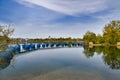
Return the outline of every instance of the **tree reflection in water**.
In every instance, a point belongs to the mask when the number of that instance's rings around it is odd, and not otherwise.
[[[82,46],[84,47],[84,51],[83,52],[87,58],[89,58],[93,57],[96,52],[98,55],[101,54],[104,56],[102,57],[105,63],[106,64],[112,69],[120,69],[120,49],[116,48],[118,47],[108,46],[99,46],[95,47],[95,46],[91,48],[90,48],[86,46]]]
[[[10,60],[5,59],[1,57],[0,58],[0,70],[5,68],[10,64]]]
[[[5,68],[10,64],[10,60],[9,60],[5,58],[4,59],[3,53],[8,46],[8,44],[6,40],[1,40],[0,38],[0,70]]]

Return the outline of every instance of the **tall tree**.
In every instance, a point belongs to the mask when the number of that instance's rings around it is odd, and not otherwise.
[[[120,41],[120,21],[112,21],[104,27],[103,34],[104,39],[106,43],[114,44],[119,41]]]
[[[84,34],[83,38],[85,42],[92,42],[90,41],[95,42],[96,34],[93,32],[88,31]]]
[[[10,24],[9,26],[4,26],[0,25],[0,51],[4,50],[7,46],[7,45],[10,41],[9,37],[12,33],[13,35],[14,29],[10,28]]]
[[[13,28],[10,28],[10,25],[6,26],[4,26],[0,25],[0,36],[7,36],[8,37],[13,34],[14,30]]]
[[[104,40],[102,35],[101,34],[97,34],[96,38],[95,43],[99,44],[104,43]]]

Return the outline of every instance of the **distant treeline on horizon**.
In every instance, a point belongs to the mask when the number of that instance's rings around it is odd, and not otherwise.
[[[23,43],[51,43],[49,42],[55,43],[60,42],[58,43],[67,42],[72,42],[70,43],[75,42],[83,42],[83,39],[79,38],[70,38],[72,37],[66,38],[52,38],[48,37],[50,38],[11,38],[11,42],[12,44]]]

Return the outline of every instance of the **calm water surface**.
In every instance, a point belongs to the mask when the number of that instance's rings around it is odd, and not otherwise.
[[[83,47],[85,48],[80,47],[78,48],[63,48],[53,49],[39,50],[23,54],[17,55],[14,56],[10,63],[7,67],[0,70],[0,80],[120,80],[120,49],[116,50],[116,48],[106,48],[106,49],[102,47],[96,48],[91,48]]]

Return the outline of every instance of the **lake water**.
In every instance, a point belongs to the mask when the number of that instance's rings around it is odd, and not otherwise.
[[[13,58],[7,66],[6,64],[6,67],[0,69],[0,80],[120,80],[120,49],[118,49],[114,47],[96,47],[92,48],[84,47],[79,47],[77,48],[65,48],[47,49],[34,51],[22,54],[16,55]]]

